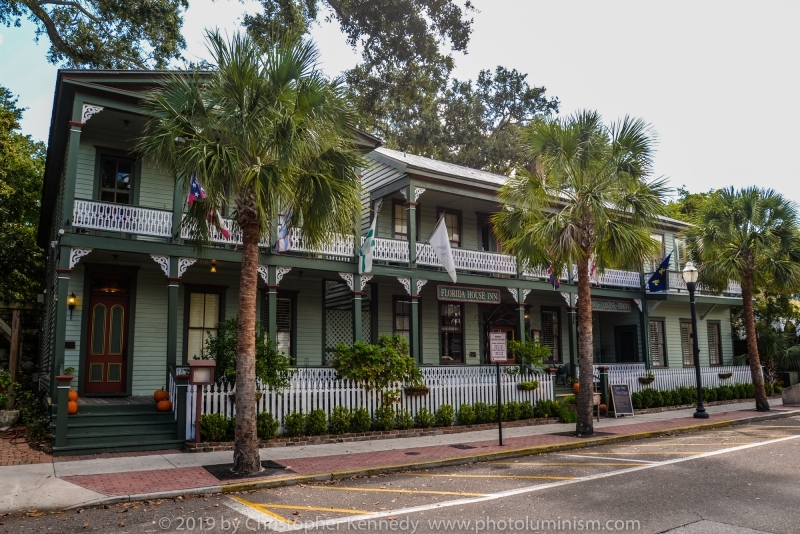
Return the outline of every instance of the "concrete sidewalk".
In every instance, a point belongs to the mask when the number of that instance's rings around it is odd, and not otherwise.
[[[170,452],[121,454],[114,457],[70,460],[59,459],[50,463],[0,467],[0,513],[34,510],[42,511],[123,501],[161,498],[193,493],[210,493],[234,491],[413,468],[451,465],[580,447],[671,432],[728,425],[763,419],[800,415],[800,410],[773,402],[773,413],[757,413],[752,402],[709,407],[710,418],[706,420],[693,419],[691,410],[670,411],[616,419],[605,418],[595,423],[596,437],[585,439],[570,437],[567,433],[574,430],[575,424],[552,424],[504,429],[504,447],[498,445],[497,430],[333,444],[261,449],[261,460],[271,460],[286,467],[286,473],[222,483],[202,466],[232,463],[232,452],[190,453]]]

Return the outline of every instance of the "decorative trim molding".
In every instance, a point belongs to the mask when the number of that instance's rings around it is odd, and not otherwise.
[[[83,104],[82,109],[82,114],[81,119],[82,123],[86,123],[91,117],[100,112],[103,111],[104,107],[88,104]]]
[[[402,195],[404,199],[408,200],[407,195],[406,189],[405,187],[401,189],[400,192]]]
[[[398,280],[405,289],[410,296],[411,294],[411,279],[406,277],[397,277]]]
[[[89,248],[71,248],[70,253],[70,257],[69,268],[72,269],[77,265],[80,259],[91,253],[93,249]]]
[[[507,288],[513,297],[515,301],[515,302],[519,303],[518,294],[518,292],[517,288]]]
[[[633,299],[633,302],[636,303],[636,304],[640,311],[640,314],[643,310],[642,305],[642,300],[640,299]]]
[[[160,266],[165,275],[165,276],[169,277],[169,270],[170,258],[169,256],[157,255],[151,254],[151,258]]]
[[[368,275],[362,274],[360,280],[360,291],[364,291],[365,286],[373,277],[373,275]]]
[[[416,285],[416,289],[417,295],[420,293],[421,289],[428,281],[429,280],[423,279],[417,279]]]
[[[265,284],[269,284],[268,275],[268,267],[266,266],[260,265],[256,268],[259,274],[263,280]]]
[[[325,282],[326,292],[326,296],[330,293],[332,289],[339,285],[339,282],[333,281],[327,281]]]
[[[197,259],[195,258],[179,258],[178,267],[178,277],[181,278],[188,268],[195,263],[196,263]]]
[[[568,307],[573,307],[573,305],[571,301],[571,294],[567,292],[561,292],[562,297],[564,298],[567,303]]]
[[[418,187],[414,187],[414,202],[417,202],[418,198],[427,190],[424,188]]]
[[[277,267],[276,272],[276,285],[280,284],[281,281],[283,277],[291,271],[292,267]]]
[[[522,298],[520,304],[523,304],[528,296],[532,290],[530,289],[523,289],[522,292]]]
[[[354,277],[353,273],[340,273],[342,272],[338,273],[342,279],[346,282],[348,286],[351,291],[355,291],[354,286]]]

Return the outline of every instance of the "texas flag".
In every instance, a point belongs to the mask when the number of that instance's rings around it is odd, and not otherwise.
[[[195,173],[192,173],[190,183],[190,189],[187,198],[187,203],[190,208],[195,201],[202,200],[208,196],[206,192],[197,179]]]

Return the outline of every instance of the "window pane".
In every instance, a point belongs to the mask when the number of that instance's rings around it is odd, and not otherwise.
[[[204,331],[201,329],[191,329],[188,331],[187,350],[187,358],[190,360],[201,356],[204,339]]]
[[[692,333],[692,326],[690,322],[681,322],[681,337],[683,360],[685,366],[693,366],[694,364],[693,349],[691,333]]]
[[[121,305],[114,305],[111,309],[111,313],[109,347],[109,355],[122,355],[123,340],[124,310]]]
[[[203,326],[208,328],[215,327],[219,321],[219,294],[205,294],[205,309]]]
[[[130,161],[123,160],[119,160],[117,164],[116,185],[117,189],[126,190],[130,190],[131,182],[131,176],[132,166]]]
[[[276,319],[277,329],[280,331],[292,331],[292,308],[291,306],[292,302],[290,298],[277,298],[277,315]]]
[[[721,365],[722,361],[721,348],[720,325],[716,323],[708,323],[707,327],[708,333],[709,353],[710,365]]]
[[[649,321],[649,329],[651,348],[652,365],[657,366],[665,366],[664,340],[663,321]]]
[[[116,162],[113,160],[105,159],[102,166],[101,183],[101,188],[115,188],[115,178],[117,170],[116,167]]]
[[[102,191],[100,195],[100,200],[104,202],[114,202],[115,200],[115,196],[114,192]]]
[[[128,194],[116,194],[115,202],[121,204],[130,204],[130,195]]]
[[[452,246],[460,247],[460,215],[453,213],[445,213],[444,217],[445,223]]]
[[[553,361],[560,361],[558,318],[558,314],[551,310],[543,310],[541,314],[541,324],[542,328],[541,337],[541,343],[551,348]]]
[[[277,334],[277,346],[278,350],[286,355],[291,355],[291,332],[285,331],[279,331]]]
[[[104,343],[105,337],[106,315],[106,307],[102,304],[96,304],[93,309],[92,332],[92,339],[91,354],[104,354],[105,350]]]
[[[399,203],[394,205],[394,238],[403,238],[407,237],[407,216],[406,207]]]
[[[192,293],[190,296],[189,327],[192,328],[202,327],[203,325],[204,309],[205,295],[201,293]]]

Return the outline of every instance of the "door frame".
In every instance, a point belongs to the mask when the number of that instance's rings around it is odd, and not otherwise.
[[[80,396],[93,397],[123,397],[132,395],[132,382],[134,354],[135,321],[138,274],[139,266],[114,266],[115,271],[131,275],[131,288],[128,312],[128,335],[125,343],[127,350],[125,391],[120,393],[85,393],[84,388],[86,368],[86,346],[88,339],[90,288],[90,282],[92,274],[109,268],[109,264],[85,263],[84,268],[82,305],[81,322],[79,367],[78,378],[78,392]]]
[[[614,325],[614,336],[616,363],[641,363],[643,362],[639,331],[638,325],[634,324],[630,324],[626,325]],[[622,360],[621,346],[620,341],[620,334],[624,332],[632,332],[634,336],[635,348],[635,352],[637,355],[637,359],[630,361]]]

